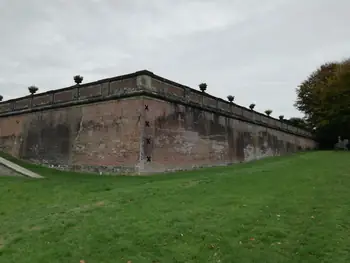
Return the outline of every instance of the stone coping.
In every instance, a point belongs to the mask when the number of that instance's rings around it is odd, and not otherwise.
[[[0,117],[4,117],[32,112],[73,106],[78,105],[137,96],[149,96],[172,102],[199,108],[212,112],[218,113],[225,116],[260,125],[298,135],[303,137],[312,138],[311,132],[289,125],[282,121],[239,105],[186,86],[159,76],[147,70],[141,70],[133,73],[105,79],[83,84],[26,96],[1,102],[0,105]]]

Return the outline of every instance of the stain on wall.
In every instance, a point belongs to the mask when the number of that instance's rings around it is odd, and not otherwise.
[[[145,98],[144,101],[148,108],[145,112],[145,120],[149,123],[149,127],[145,127],[145,136],[152,139],[153,143],[152,147],[145,146],[144,151],[151,157],[151,161],[145,163],[144,172],[155,172],[167,170],[189,169],[195,167],[214,165],[221,165],[249,161],[259,159],[270,156],[276,156],[295,152],[302,149],[313,148],[315,144],[313,140],[286,133],[281,131],[253,124],[227,117],[197,108],[151,98]]]
[[[311,138],[309,132],[301,130],[259,113],[195,90],[155,75],[147,70],[126,75],[16,99],[0,103],[0,150],[30,161],[63,169],[77,170],[117,174],[122,173],[147,173],[187,169],[204,166],[223,165],[253,160],[295,152],[302,149],[315,148],[316,144]]]
[[[121,100],[108,101],[96,104],[91,104],[37,112],[3,118],[0,118],[0,145],[2,150],[20,158],[34,162],[67,169],[112,173],[123,172],[134,172],[139,162],[140,141],[140,118],[141,100],[130,98]]]

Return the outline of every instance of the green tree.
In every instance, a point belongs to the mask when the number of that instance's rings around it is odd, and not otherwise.
[[[302,129],[307,129],[308,131],[309,127],[306,121],[302,118],[297,117],[293,117],[287,120],[285,120],[287,123],[293,126],[298,127]]]
[[[297,99],[295,104],[296,108],[305,114],[305,121],[308,126],[314,129],[316,137],[324,147],[331,147],[337,140],[338,136],[350,139],[350,59],[339,62],[333,62],[324,64],[311,74],[297,89]]]

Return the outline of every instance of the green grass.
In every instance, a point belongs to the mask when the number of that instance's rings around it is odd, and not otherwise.
[[[286,157],[279,157],[235,166],[205,169],[196,171],[146,177],[113,177],[66,173],[24,163],[21,164],[47,177],[39,180],[13,177],[0,177],[0,262],[9,263],[68,263],[83,260],[87,263],[104,263],[125,262],[140,263],[202,262],[240,263],[251,262],[350,262],[350,154],[343,152],[312,152]]]

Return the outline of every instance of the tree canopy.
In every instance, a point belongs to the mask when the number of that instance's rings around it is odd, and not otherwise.
[[[350,59],[342,61],[326,63],[314,71],[297,89],[297,99],[295,104],[296,108],[305,114],[305,124],[314,130],[316,137],[324,147],[331,147],[337,140],[338,136],[350,139]]]
[[[293,117],[284,121],[291,125],[296,127],[300,127],[298,128],[309,130],[309,128],[310,128],[306,122],[303,118],[295,117]]]

